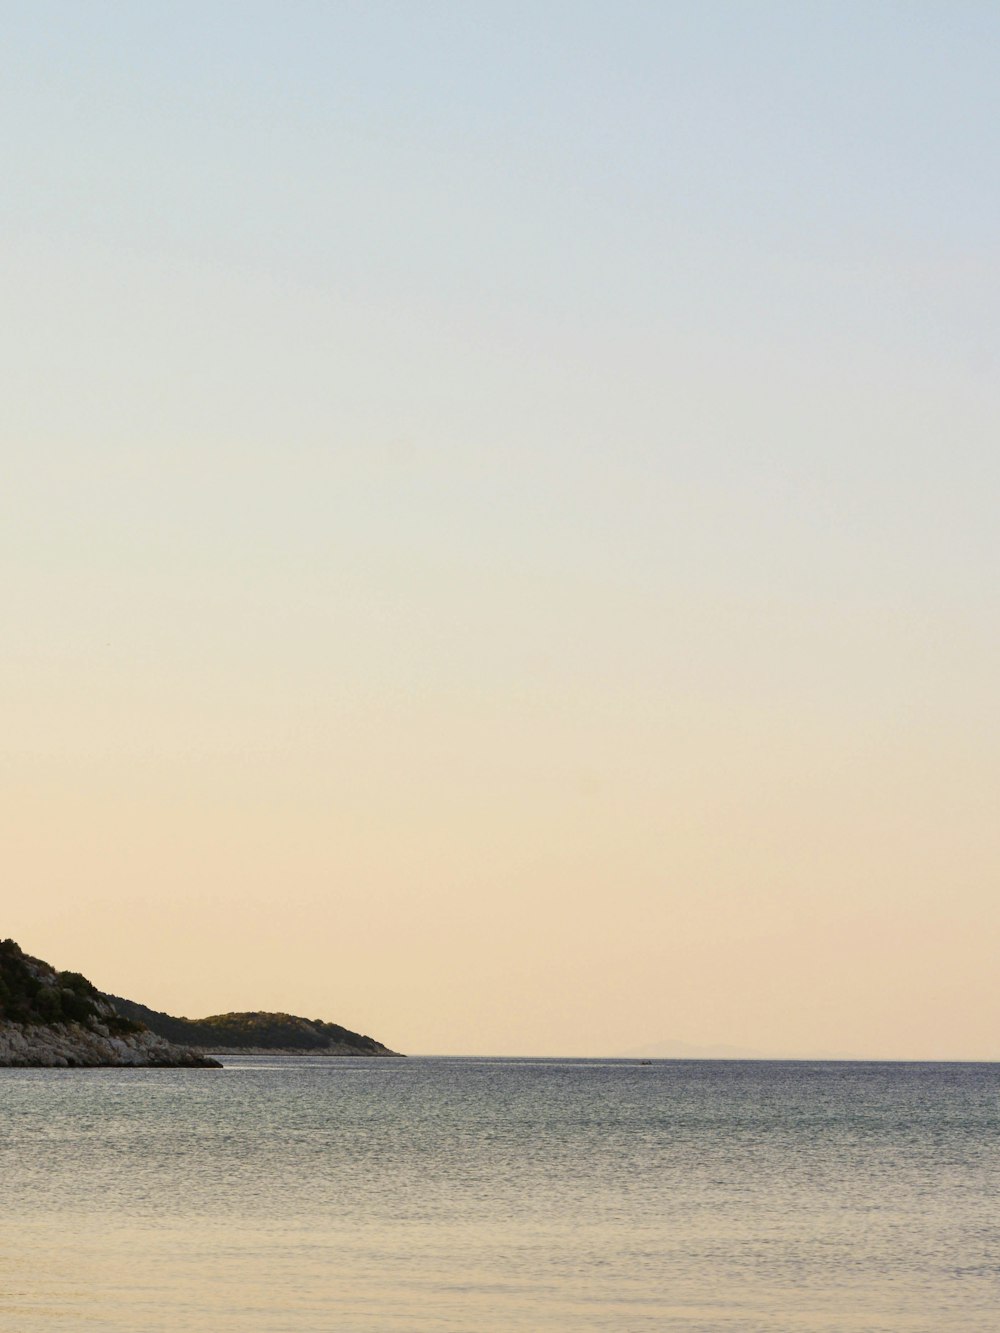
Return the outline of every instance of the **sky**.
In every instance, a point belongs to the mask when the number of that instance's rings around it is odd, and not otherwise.
[[[329,1018],[412,1053],[605,1055],[669,1040],[799,1055],[1000,1059],[999,573],[1000,13],[994,4],[875,0],[463,3],[4,2],[1,98],[0,711],[0,934],[111,991],[187,1016],[254,1008]]]

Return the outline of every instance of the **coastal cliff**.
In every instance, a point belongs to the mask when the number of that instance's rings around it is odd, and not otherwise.
[[[49,964],[25,954],[13,940],[0,941],[0,1066],[37,1067],[220,1067],[217,1061],[200,1052],[172,1043],[143,1024],[125,1017],[81,974],[53,969]]]

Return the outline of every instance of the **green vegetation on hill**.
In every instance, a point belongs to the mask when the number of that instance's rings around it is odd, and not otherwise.
[[[123,1017],[141,1023],[172,1042],[201,1049],[267,1049],[366,1055],[389,1055],[393,1053],[371,1037],[351,1031],[337,1024],[280,1013],[250,1012],[222,1014],[194,1020],[155,1011],[135,1002],[109,995],[107,997]]]
[[[12,939],[0,940],[0,1027],[7,1022],[25,1027],[49,1028],[74,1023],[105,1038],[141,1033],[146,1029],[181,1047],[224,1050],[269,1050],[336,1055],[385,1056],[396,1054],[374,1039],[336,1024],[282,1013],[229,1013],[196,1020],[175,1017],[119,997],[103,994],[81,973],[55,970],[49,964],[25,954]]]
[[[12,939],[0,940],[0,1020],[35,1026],[74,1022],[88,1026],[97,1021],[118,1035],[139,1030],[142,1025],[125,1015],[107,1012],[100,992],[80,973],[69,971],[58,972],[49,965],[24,953]]]

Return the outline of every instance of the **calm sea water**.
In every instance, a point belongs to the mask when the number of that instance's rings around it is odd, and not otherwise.
[[[1000,1066],[951,1065],[433,1060],[275,1059],[232,1062],[222,1071],[0,1071],[0,1328],[5,1333],[304,1333],[411,1330],[990,1330],[1000,1329]]]

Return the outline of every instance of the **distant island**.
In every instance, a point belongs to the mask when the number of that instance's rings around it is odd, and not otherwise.
[[[399,1055],[371,1037],[352,1031],[334,1023],[286,1014],[254,1011],[222,1014],[199,1019],[176,1017],[114,995],[107,995],[108,999],[123,1019],[140,1023],[163,1038],[192,1048],[224,1054],[287,1054],[300,1055],[390,1057]]]
[[[374,1039],[332,1023],[283,1014],[257,1012],[224,1014],[196,1020],[174,1017],[120,997],[103,994],[81,973],[61,971],[23,952],[12,939],[0,941],[0,1066],[45,1067],[153,1066],[162,1067],[221,1067],[214,1055],[280,1054],[369,1057],[399,1055]]]

